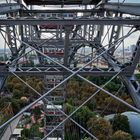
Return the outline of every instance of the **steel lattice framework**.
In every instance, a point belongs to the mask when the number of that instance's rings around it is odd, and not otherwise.
[[[9,48],[11,53],[11,57],[7,64],[0,66],[0,90],[2,91],[6,79],[8,75],[14,75],[22,82],[40,96],[38,99],[24,108],[18,113],[16,115],[0,126],[1,129],[10,124],[20,117],[28,109],[41,100],[45,102],[46,113],[49,112],[55,112],[52,116],[65,118],[63,120],[54,124],[46,124],[45,128],[46,134],[42,140],[52,137],[53,131],[59,131],[61,139],[64,139],[64,125],[67,120],[70,120],[78,126],[81,130],[87,134],[93,139],[98,139],[71,117],[84,105],[97,94],[102,91],[139,113],[140,113],[140,85],[134,75],[134,72],[140,59],[140,38],[139,34],[140,26],[140,4],[128,3],[123,2],[117,3],[113,3],[103,0],[59,0],[24,0],[26,1],[18,0],[5,0],[0,6],[0,16],[0,31],[5,43]],[[68,116],[64,111],[64,105],[66,93],[66,89],[67,81],[75,76],[97,88],[98,90],[94,93],[70,114]],[[135,104],[135,107],[129,104],[113,94],[104,89],[105,86],[116,77],[119,77],[128,90]],[[38,92],[19,76],[37,75],[43,77],[46,82],[46,90],[44,94]],[[129,39],[134,33],[137,41],[133,47],[131,58],[126,61],[124,51],[125,46],[124,42],[127,38]],[[28,56],[31,52],[35,53],[39,62],[39,66],[24,66],[20,64],[20,59]],[[101,87],[86,79],[85,76],[91,76],[111,76],[111,79]],[[123,57],[122,61],[116,58],[116,52],[120,47],[124,47],[121,52]],[[72,9],[64,8],[68,5],[82,6],[78,9]],[[51,10],[44,7],[45,4],[46,6],[53,5],[58,5],[62,8],[51,8]],[[56,90],[61,91],[62,94],[53,96]],[[84,53],[80,53],[80,50],[88,48],[88,52]],[[39,5],[43,7],[41,9],[34,8],[34,5]],[[98,61],[103,62],[105,66],[97,64]],[[71,18],[66,16],[72,13]],[[61,105],[57,101],[57,100],[61,101]],[[51,17],[45,16],[51,14]],[[58,17],[55,15],[61,15]]]

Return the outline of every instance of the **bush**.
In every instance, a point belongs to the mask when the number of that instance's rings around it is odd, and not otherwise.
[[[24,138],[29,138],[30,136],[30,130],[28,129],[23,129],[21,132],[21,136]]]
[[[100,140],[109,140],[112,134],[112,127],[109,121],[106,120],[102,118],[94,119],[96,118],[91,118],[87,124],[88,126],[89,129],[90,127],[91,133],[92,133]]]
[[[11,99],[12,107],[12,108],[15,115],[18,111],[19,113],[19,111],[21,108],[20,104],[20,100],[16,99]]]
[[[132,138],[130,134],[120,130],[119,130],[115,132],[111,138],[111,140],[132,140]]]
[[[130,133],[129,122],[127,116],[119,114],[118,114],[114,116],[113,120],[111,120],[114,132],[115,131],[121,130],[125,132]]]

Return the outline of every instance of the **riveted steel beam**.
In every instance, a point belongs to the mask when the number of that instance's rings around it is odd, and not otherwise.
[[[132,25],[139,26],[140,24],[140,18],[89,18],[73,19],[38,19],[40,18],[36,19],[26,19],[20,18],[16,18],[14,19],[0,19],[0,25],[41,25],[45,24],[52,25],[50,24],[57,25],[64,25],[62,26],[69,25],[89,25],[93,24],[98,25]]]
[[[138,3],[132,3],[134,4],[130,3],[122,3],[124,4],[120,3],[105,3],[103,6],[105,10],[114,11],[128,14],[135,15],[140,15],[140,9],[139,11],[140,7],[140,4]]]

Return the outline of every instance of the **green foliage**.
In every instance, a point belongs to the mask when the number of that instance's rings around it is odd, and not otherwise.
[[[84,106],[80,108],[72,117],[73,119],[85,128],[87,129],[87,123],[90,118],[96,118],[96,114],[92,111],[86,106]],[[66,139],[69,140],[70,138],[72,139],[76,139],[81,135],[82,135],[80,130],[79,127],[78,127],[70,121],[67,121],[66,126],[65,133],[66,131]],[[66,105],[66,109],[65,109],[67,114],[69,114],[73,112],[73,111],[77,108],[67,103]],[[75,133],[76,132],[78,133]]]
[[[92,118],[91,117],[87,124],[88,127],[93,134],[100,140],[109,140],[112,134],[112,127],[109,121],[106,120],[102,118],[96,118],[98,119]]]
[[[68,90],[67,90],[69,94],[68,93],[68,98],[71,97],[75,96],[78,97],[79,95],[79,82],[73,79],[69,81],[67,85]]]
[[[115,132],[111,138],[111,140],[132,140],[132,136],[128,133],[124,132],[120,130],[119,130]]]
[[[65,133],[65,140],[80,140],[80,137],[78,133],[76,133],[76,131],[72,133],[69,133],[71,132]]]
[[[21,132],[21,136],[23,136],[23,138],[29,138],[30,136],[30,129],[28,129],[24,128]]]
[[[66,97],[67,102],[73,106],[78,106],[80,105],[96,92],[97,88],[93,86],[86,82],[81,81],[78,79],[73,79],[68,82],[67,91],[67,99]],[[98,110],[104,109],[105,106],[109,103],[110,103],[109,107],[106,109],[104,113],[106,114],[107,112],[110,113],[114,113],[116,112],[116,108],[117,106],[117,111],[120,112],[120,113],[130,109],[125,106],[117,101],[118,100],[114,99],[102,91],[100,91],[94,98],[90,99],[86,105],[87,106],[92,110]],[[112,80],[106,87],[106,90],[111,92],[115,94],[121,86],[120,80],[118,79],[114,79],[116,80]],[[131,100],[130,96],[127,95],[126,90],[124,87],[119,93],[118,96],[127,102],[128,102],[131,104],[133,104],[132,100]],[[109,76],[108,78],[104,77],[94,77],[94,78],[90,76],[90,77],[86,78],[92,81],[97,84],[99,82],[100,82],[99,85],[102,83],[102,84],[108,81],[109,80]]]
[[[39,125],[37,124],[35,124],[31,126],[30,131],[30,137],[32,138],[37,137],[41,138],[43,136],[41,132],[39,132]]]
[[[25,85],[19,79],[14,76],[9,76],[6,81],[6,83],[5,88],[8,94],[9,95],[11,94],[11,96],[4,96],[3,98],[0,98],[0,108],[4,108],[2,109],[6,112],[2,113],[0,111],[0,123],[2,123],[6,121],[14,115],[12,114],[15,114],[19,112],[24,106],[32,100],[36,99],[38,96],[35,92],[31,90]],[[22,134],[22,136],[20,140],[28,140],[31,136],[34,137],[43,137],[43,133],[39,132],[39,127],[40,127],[44,126],[43,121],[39,124],[32,125],[31,130],[27,129],[23,129]],[[42,92],[44,89],[44,85],[42,79],[37,77],[22,77],[23,80],[29,82],[31,86],[37,90],[38,92],[42,93]],[[32,112],[34,112],[35,119],[36,119],[40,118],[41,112],[42,111],[38,108]],[[31,123],[31,119],[26,119],[29,121],[26,123],[26,120],[24,123],[26,124],[28,123],[30,124]]]
[[[67,114],[73,113],[71,112],[74,111],[74,108],[71,104],[67,103],[65,105],[65,110]]]
[[[15,114],[20,111],[21,107],[20,104],[20,100],[16,99],[12,98],[14,99],[11,99],[11,102],[14,114]]]
[[[81,107],[75,114],[74,117],[75,121],[76,119],[78,123],[79,122],[82,126],[87,127],[86,125],[88,120],[90,119],[88,118],[91,118],[96,117],[94,112],[93,112],[86,106]]]
[[[21,140],[27,140],[29,139],[24,136],[20,136],[22,137],[18,139]]]
[[[97,99],[96,103],[97,101],[97,106],[98,106],[102,109],[104,109],[105,105],[109,104],[108,108],[106,108],[106,111],[110,113],[110,112],[112,113],[116,113],[116,110],[119,114],[120,113],[130,110],[130,108],[125,105],[117,100],[113,98],[112,97],[107,95],[108,94],[104,95],[105,94],[104,92],[101,96],[100,92],[95,98]],[[121,98],[125,101],[132,105],[133,105],[133,102],[132,100],[128,95],[127,98],[123,98],[123,96],[120,96],[120,98]]]
[[[86,127],[87,122],[89,119],[90,118],[96,117],[96,114],[92,111],[86,106],[82,106],[73,116],[73,118],[83,126]],[[69,114],[73,112],[73,111],[77,108],[67,103],[66,106],[66,110],[67,114]]]
[[[108,140],[112,139],[111,140],[118,140],[113,138],[116,138],[116,135],[120,135],[123,133],[119,134],[115,134],[111,137],[112,133],[112,127],[110,123],[104,119],[102,118],[97,118],[95,113],[93,111],[97,109],[102,109],[112,100],[110,104],[110,106],[111,112],[115,112],[118,105],[118,101],[114,100],[114,99],[103,92],[101,90],[101,92],[97,94],[95,98],[90,100],[87,104],[80,109],[72,116],[74,120],[84,127],[85,129],[89,129],[99,140]],[[66,109],[65,109],[67,114],[70,114],[72,112],[80,105],[92,95],[97,89],[91,85],[78,79],[73,79],[68,82],[67,89],[67,96],[66,101],[67,99]],[[20,81],[16,78],[12,76],[7,80],[7,85],[6,85],[8,89],[13,95],[13,99],[11,99],[11,101],[14,113],[17,113],[21,108],[20,97],[25,96],[31,100],[35,100],[38,96],[35,92],[28,88]],[[74,124],[70,121],[67,121],[65,131],[65,140],[69,140],[73,139],[74,140],[78,139],[77,140],[81,139],[81,136],[85,137],[86,136],[81,134],[81,130]],[[121,130],[125,131],[126,132],[130,132],[129,129],[128,119],[127,122],[125,117],[115,116],[114,120],[112,120],[113,129],[114,131]],[[35,123],[37,124],[33,125],[32,125],[30,131],[29,129],[25,129],[22,133],[22,140],[26,140],[26,138],[35,137],[42,137],[42,133],[39,132],[39,130],[40,124]],[[40,93],[42,93],[44,89],[44,85],[42,80],[40,78],[34,77],[26,77],[28,78],[23,77],[26,82],[36,90]],[[120,81],[117,79],[113,81],[105,88],[111,92],[116,91],[119,89],[120,85]],[[99,85],[103,85],[109,78],[101,77],[94,78],[92,77],[88,77],[91,81]],[[41,112],[40,108],[35,108],[32,113],[35,115],[35,119],[39,119]],[[119,96],[121,97],[129,102],[133,102],[132,101],[129,97]],[[121,106],[121,110],[119,110],[120,112],[125,108],[120,105]],[[90,138],[84,138],[84,140],[90,140]],[[124,95],[123,92],[122,95]],[[2,104],[1,101],[0,104]]]
[[[11,93],[13,89],[13,84],[10,80],[10,82],[7,82],[6,86],[9,90]]]
[[[85,138],[81,140],[91,140],[91,138],[85,137]]]
[[[43,136],[44,135],[40,132],[39,131],[39,125],[37,124],[33,124],[35,125],[32,125],[30,129],[28,129],[24,128],[21,132],[21,134],[22,138],[26,138],[24,139],[29,138],[27,139],[37,137],[42,138]]]
[[[111,122],[113,127],[114,132],[115,131],[121,130],[125,132],[130,133],[129,122],[127,116],[119,114],[117,114],[117,116],[116,114]]]
[[[120,87],[120,83],[114,82],[110,82],[106,87],[108,90],[109,91],[111,92],[118,91],[119,87]]]
[[[77,81],[74,79],[73,79],[69,81],[67,87],[67,102],[73,106],[77,106],[84,102],[87,99],[95,92],[96,88],[89,84],[90,83],[85,82]],[[95,100],[91,99],[88,103],[87,106],[91,108],[89,109],[93,109],[95,106]]]
[[[13,93],[12,91],[13,95],[13,98],[20,99],[23,95],[20,89],[15,89],[17,88],[13,89]]]
[[[32,112],[34,115],[36,120],[40,118],[41,112],[41,111],[40,107],[35,107],[32,111]]]
[[[135,75],[139,83],[140,81],[140,74],[137,74]],[[140,63],[139,66],[140,68]]]
[[[28,78],[27,81],[28,84],[41,94],[42,94],[42,93],[44,89],[43,81],[42,80],[35,77],[31,77],[33,78]],[[27,91],[31,97],[32,95],[33,97],[31,98],[37,98],[38,96],[34,91],[28,88]]]
[[[11,102],[11,99],[9,98],[0,98],[0,108],[4,108],[6,102],[7,103]]]
[[[12,93],[13,93],[13,98],[19,99],[23,96],[25,96],[25,97],[34,99],[35,98],[39,96],[36,93],[30,89],[25,85],[17,78],[12,76],[9,76],[8,80],[7,78],[6,86],[8,90]],[[23,79],[31,86],[36,90],[41,93],[42,93],[44,89],[44,85],[42,79],[35,77],[26,77],[28,78],[22,77],[22,79]]]

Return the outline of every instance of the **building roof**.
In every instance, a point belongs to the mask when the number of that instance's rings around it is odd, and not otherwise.
[[[129,112],[125,112],[121,114],[127,116],[129,122],[130,128],[130,130],[134,138],[140,138],[140,114],[136,112],[127,111]]]
[[[136,112],[128,111],[121,114],[122,115],[128,116],[127,117],[129,122],[130,130],[131,133],[134,138],[139,139],[140,139],[140,114]],[[114,118],[115,114],[112,114],[105,116],[105,119],[109,120]]]
[[[57,138],[53,137],[51,138],[47,138],[47,140],[63,140],[61,138]]]
[[[21,137],[21,131],[24,129],[22,128],[18,128],[14,129],[14,131],[12,135],[19,135],[17,136]]]

